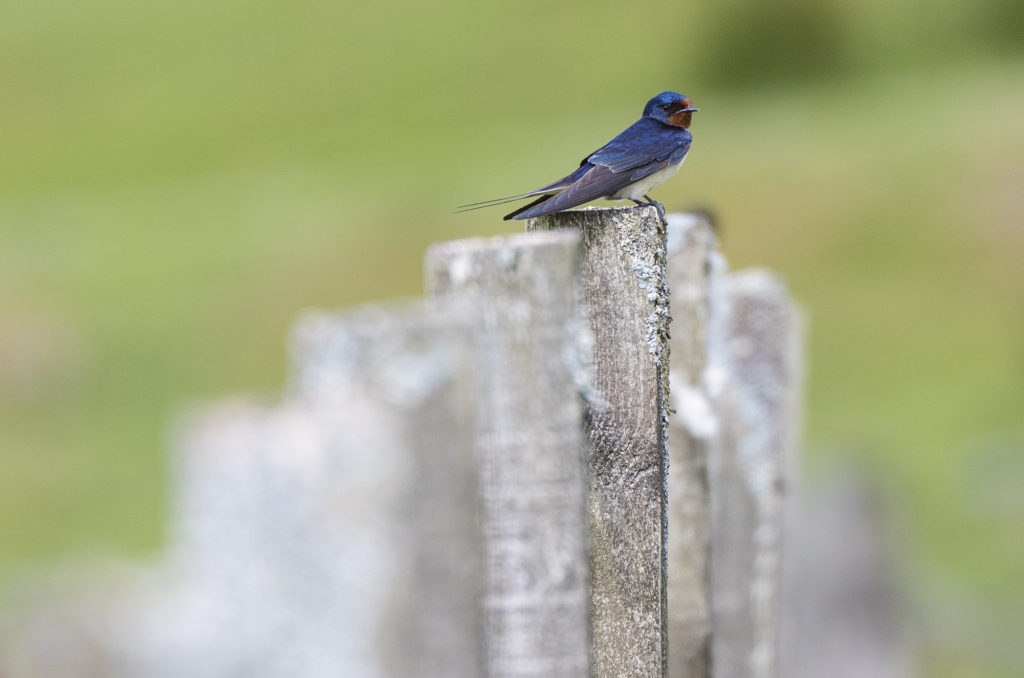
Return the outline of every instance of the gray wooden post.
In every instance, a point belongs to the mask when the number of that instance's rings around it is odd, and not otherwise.
[[[712,273],[712,311],[709,380],[720,427],[709,461],[712,533],[713,669],[715,678],[775,678],[778,674],[778,641],[780,569],[783,524],[782,505],[797,432],[796,419],[800,381],[800,318],[780,281],[764,271],[750,271],[727,276]]]
[[[590,360],[579,293],[579,235],[572,233],[519,235],[441,243],[431,247],[426,258],[426,285],[438,304],[463,307],[475,321],[477,452],[480,466],[487,573],[484,603],[489,678],[581,678],[587,676],[590,664],[585,501],[585,449],[582,429],[583,415],[579,386]]]
[[[671,402],[673,411],[669,431],[669,448],[668,622],[669,678],[711,678],[710,528],[707,459],[710,445],[718,431],[718,421],[713,410],[704,379],[708,363],[711,269],[716,243],[708,223],[700,217],[686,214],[669,214],[668,219],[668,276],[671,290],[672,330]]]
[[[330,423],[326,454],[340,457],[323,470],[330,471],[324,518],[332,523],[320,529],[345,545],[354,540],[378,541],[390,561],[369,577],[380,577],[380,593],[371,594],[376,607],[360,610],[340,632],[370,639],[377,675],[399,677],[485,676],[480,601],[485,587],[478,464],[474,451],[476,366],[472,352],[472,322],[459,315],[419,303],[398,307],[370,307],[357,313],[309,313],[297,323],[292,344],[293,366],[291,384],[297,399]],[[353,564],[341,559],[328,564],[314,551],[309,560],[346,572]],[[363,506],[349,499],[350,510],[330,512],[349,493],[362,498]],[[342,580],[365,592],[375,580],[355,581],[349,572]],[[371,640],[367,628],[378,625]],[[341,670],[332,675],[353,675]]]
[[[908,678],[919,674],[912,655],[912,636],[905,616],[906,592],[901,590],[896,536],[886,520],[884,499],[879,488],[861,470],[843,464],[829,469],[813,485],[803,484],[795,502],[798,511],[789,511],[782,595],[782,626],[779,674],[787,678]]]
[[[560,213],[527,221],[527,230],[573,229],[582,233],[582,281],[594,343],[594,386],[599,397],[593,399],[587,412],[586,432],[590,445],[588,491],[594,668],[595,678],[660,678],[666,674],[666,453],[668,381],[668,301],[665,226],[654,207],[648,208],[595,208]]]

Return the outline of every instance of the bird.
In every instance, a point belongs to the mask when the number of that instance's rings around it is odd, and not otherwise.
[[[692,122],[692,114],[698,110],[688,97],[673,91],[664,91],[646,102],[641,118],[599,149],[584,158],[577,169],[559,180],[522,194],[459,206],[457,213],[494,206],[536,196],[535,200],[504,216],[504,220],[521,220],[567,210],[599,198],[614,200],[631,200],[639,206],[654,205],[664,217],[664,207],[648,195],[649,191],[676,173],[684,161],[692,143],[692,135],[689,129]]]

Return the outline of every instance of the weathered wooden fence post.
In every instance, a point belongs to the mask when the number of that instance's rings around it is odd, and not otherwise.
[[[582,678],[588,674],[590,662],[585,497],[585,453],[582,400],[578,388],[590,362],[579,289],[580,235],[565,232],[464,240],[433,245],[426,256],[426,285],[438,304],[461,306],[474,321],[476,377],[476,444],[481,476],[486,585],[483,601],[489,678]]]
[[[715,238],[708,223],[700,217],[683,214],[668,214],[668,275],[671,293],[672,331],[671,399],[672,409],[669,432],[668,636],[669,678],[711,678],[710,523],[710,502],[707,471],[709,449],[719,426],[704,379],[708,365],[710,318],[712,312],[710,298],[712,262],[716,246]]]
[[[592,402],[587,412],[586,433],[591,451],[587,470],[594,666],[595,678],[659,678],[665,675],[667,658],[666,635],[666,444],[668,413],[668,292],[666,276],[666,230],[656,208],[587,209],[560,213],[527,221],[527,230],[573,229],[581,233],[583,291],[594,342],[594,388],[603,402]]]

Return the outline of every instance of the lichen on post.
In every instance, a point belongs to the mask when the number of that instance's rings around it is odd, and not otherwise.
[[[585,426],[591,451],[587,471],[592,601],[592,628],[595,678],[656,677],[665,675],[667,656],[666,633],[666,511],[669,327],[668,288],[666,274],[666,226],[655,207],[645,208],[594,208],[558,213],[527,221],[527,231],[544,231],[568,228],[580,231],[582,238],[582,283],[594,345],[593,386],[600,399],[589,407]]]

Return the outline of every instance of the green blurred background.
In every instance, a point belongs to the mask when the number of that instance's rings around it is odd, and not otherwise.
[[[0,588],[77,556],[153,554],[163,539],[166,423],[183,402],[240,391],[275,392],[284,378],[284,339],[297,310],[419,294],[422,251],[434,240],[514,231],[500,208],[453,216],[454,205],[525,190],[556,178],[638,116],[646,99],[665,88],[683,91],[702,109],[694,123],[695,142],[684,170],[653,194],[670,208],[708,207],[716,213],[731,266],[767,266],[782,274],[810,317],[805,458],[810,473],[842,456],[874,471],[902,522],[912,587],[930,621],[919,634],[925,676],[1021,676],[1024,591],[1024,4],[1019,0],[702,2],[378,2],[42,0],[14,0],[0,11]]]

